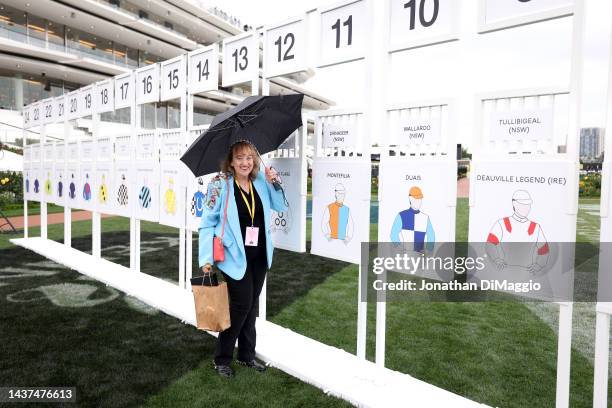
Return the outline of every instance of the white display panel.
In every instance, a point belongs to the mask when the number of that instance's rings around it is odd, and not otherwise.
[[[564,294],[571,293],[573,279],[569,275],[573,268],[562,269],[562,265],[573,265],[573,254],[558,243],[575,242],[576,205],[575,200],[576,165],[572,163],[552,160],[524,161],[478,161],[473,163],[470,179],[470,197],[469,238],[474,256],[482,256],[488,252],[487,246],[501,249],[501,260],[504,264],[503,273],[518,282],[540,281],[545,287],[536,296],[545,298],[549,293]],[[471,277],[476,281],[484,279],[499,279],[501,270],[491,263],[493,256],[487,256],[486,261],[487,268]],[[543,270],[535,272],[530,269],[535,262],[543,265]],[[517,242],[527,243],[532,246],[518,247]]]
[[[454,256],[454,246],[445,244],[455,242],[456,178],[456,165],[455,161],[439,160],[406,160],[386,158],[379,165],[379,197],[378,242],[397,242],[405,252],[413,256],[423,253],[441,257]],[[432,270],[417,271],[417,276],[446,281],[453,278],[452,271]]]
[[[482,33],[536,22],[566,16],[571,15],[573,11],[574,0],[479,0],[478,32]]]
[[[54,170],[55,176],[54,193],[53,202],[58,205],[63,206],[65,201],[66,195],[66,182],[65,184],[66,176],[65,177],[66,170],[66,160],[65,162],[66,154],[66,146],[65,142],[57,142],[55,149],[55,157]]]
[[[130,107],[135,97],[135,84],[134,75],[131,73],[127,73],[115,77],[114,82],[114,108],[117,109],[128,107]]]
[[[31,169],[32,165],[31,160],[31,150],[30,146],[25,146],[23,150],[23,195],[25,200],[30,200],[31,173]]]
[[[31,174],[30,183],[30,191],[29,200],[34,201],[40,202],[42,194],[42,189],[43,189],[41,177],[42,169],[39,165],[30,169]]]
[[[44,197],[44,202],[54,202],[54,192],[55,188],[56,180],[54,169],[54,163],[49,161],[44,161],[41,176],[42,185],[41,192]]]
[[[85,140],[80,142],[79,148],[80,170],[80,174],[81,178],[78,187],[78,198],[77,207],[80,208],[91,211],[95,210],[95,204],[96,180],[94,163],[95,145],[93,140]]]
[[[164,101],[172,99],[179,98],[183,95],[185,95],[187,82],[185,58],[182,54],[181,56],[165,61],[161,62],[161,85],[160,100]]]
[[[219,70],[219,47],[217,43],[212,44],[212,45],[192,51],[187,54],[188,58],[188,83],[189,81],[188,92],[192,94],[214,90],[218,90]]]
[[[100,113],[109,112],[115,109],[115,104],[114,97],[115,87],[113,79],[109,79],[96,84],[94,94],[94,113]]]
[[[136,145],[136,158],[134,166],[136,188],[133,206],[134,216],[138,219],[156,222],[159,220],[159,207],[160,203],[159,194],[159,183],[160,179],[159,168],[158,140],[155,131],[137,134]]]
[[[389,51],[395,51],[433,44],[458,39],[458,32],[459,0],[387,0],[389,9],[388,23],[389,31]]]
[[[80,174],[80,168],[78,160],[80,152],[79,143],[75,141],[76,142],[68,142],[66,152],[66,175],[65,179],[66,193],[65,205],[74,208],[78,208],[80,199],[80,185],[81,181]]]
[[[94,183],[97,189],[93,193],[94,209],[101,213],[109,213],[112,206],[113,176],[114,166],[114,159],[113,140],[109,137],[99,138],[96,142],[96,159],[94,171],[95,178]]]
[[[195,178],[189,170],[187,178],[187,199],[186,208],[187,206],[186,228],[192,231],[198,231],[201,221],[208,184],[212,178],[217,174],[213,173]]]
[[[65,99],[66,107],[65,105],[66,111],[67,119],[72,120],[78,118],[80,101],[79,94],[79,90],[73,91],[67,94]]]
[[[319,50],[319,59],[318,66],[321,67],[360,59],[365,56],[368,33],[372,33],[372,15],[368,11],[367,0],[353,0],[343,2],[334,6],[326,8],[320,10],[320,21],[318,46]]]
[[[177,228],[181,228],[185,227],[185,196],[186,192],[185,179],[183,175],[183,167],[182,162],[175,160],[162,160],[160,163],[160,174],[159,195],[161,203],[159,207],[159,223],[165,225]]]
[[[136,91],[136,103],[139,104],[150,103],[159,101],[159,64],[153,64],[136,70],[135,69]]]
[[[57,123],[64,121],[66,115],[65,102],[66,97],[63,95],[54,99],[54,107],[53,109],[54,119],[53,121]]]
[[[280,158],[267,160],[267,166],[274,167],[281,179],[288,205],[287,211],[279,213],[273,210],[271,218],[271,229],[274,246],[278,248],[299,252],[305,252],[306,224],[306,196],[302,194],[301,187],[306,176],[302,171],[302,164],[300,158]]]
[[[42,103],[38,102],[31,105],[30,116],[32,126],[38,126],[43,123],[41,122],[42,117],[41,104]]]
[[[263,71],[266,78],[299,72],[307,69],[308,59],[308,50],[307,21],[305,16],[300,16],[281,23],[273,25],[264,29],[264,56]]]
[[[44,124],[48,124],[53,123],[55,118],[54,113],[54,100],[53,98],[49,98],[42,101],[41,102],[41,112],[42,116],[41,123]]]
[[[249,32],[229,38],[223,39],[222,86],[226,87],[233,85],[252,81],[257,78],[259,66],[259,46],[258,37],[256,32]]]
[[[311,253],[353,263],[360,263],[361,241],[369,242],[371,166],[369,162],[362,162],[316,159],[313,164],[313,191],[312,214],[312,242]]]
[[[128,160],[116,160],[114,166],[114,170],[112,179],[113,183],[111,199],[111,206],[108,211],[110,213],[126,217],[132,217],[132,211],[133,203],[136,199],[135,186],[135,176],[133,168],[133,162]]]
[[[514,110],[502,112],[494,111],[488,113],[489,129],[488,137],[490,141],[517,140],[516,139],[536,140],[540,141],[545,140],[552,141],[554,134],[553,111],[551,106],[546,108],[538,108],[519,110]]]
[[[356,147],[359,136],[358,134],[359,128],[355,122],[335,123],[326,123],[324,122],[321,124],[322,128],[322,147],[327,148],[338,148],[351,149]]]
[[[94,98],[93,91],[94,90],[93,86],[87,86],[79,90],[78,96],[79,100],[78,105],[78,117],[82,118],[83,117],[92,115],[94,102],[93,99]]]
[[[30,127],[32,123],[31,116],[31,105],[28,105],[22,108],[23,126],[26,129]]]

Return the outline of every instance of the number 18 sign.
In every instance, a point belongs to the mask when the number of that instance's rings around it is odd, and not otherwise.
[[[301,16],[266,28],[264,32],[264,74],[266,78],[299,72],[307,69],[307,59],[308,53],[307,46],[306,23],[305,16]]]
[[[218,44],[216,43],[208,47],[198,49],[188,53],[188,83],[189,81],[188,92],[191,94],[216,90],[218,89],[218,79],[219,53]]]

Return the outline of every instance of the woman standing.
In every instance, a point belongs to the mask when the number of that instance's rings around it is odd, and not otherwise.
[[[199,230],[199,264],[205,274],[212,272],[213,256],[213,236],[221,236],[226,198],[228,199],[226,224],[223,230],[223,241],[225,260],[216,264],[226,280],[229,296],[231,327],[219,333],[214,358],[214,369],[220,375],[228,378],[233,377],[234,373],[230,365],[236,340],[238,340],[238,363],[264,372],[266,366],[255,360],[256,333],[255,322],[258,311],[259,296],[262,289],[267,269],[272,265],[273,246],[270,227],[271,209],[281,212],[286,210],[282,192],[275,190],[271,183],[278,176],[273,169],[265,168],[265,174],[259,170],[259,157],[254,145],[244,140],[233,145],[222,165],[221,172],[209,184]]]

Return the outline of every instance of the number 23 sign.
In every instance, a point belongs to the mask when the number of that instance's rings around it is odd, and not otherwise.
[[[228,38],[223,40],[222,86],[224,87],[251,81],[258,75],[259,61],[259,48],[257,32],[249,32],[241,35]]]

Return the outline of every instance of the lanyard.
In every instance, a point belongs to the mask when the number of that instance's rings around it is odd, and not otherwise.
[[[249,191],[251,198],[252,208],[249,204],[245,195],[236,179],[235,180],[236,185],[239,189],[248,211],[252,221],[252,226],[254,225],[255,205],[254,195],[253,193],[252,184],[249,180]]]

